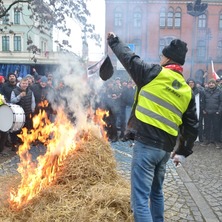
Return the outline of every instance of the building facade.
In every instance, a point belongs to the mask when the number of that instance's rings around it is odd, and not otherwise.
[[[179,38],[188,43],[188,51],[184,68],[184,74],[185,78],[191,77],[203,83],[212,77],[212,62],[218,75],[222,76],[222,0],[194,1],[187,1],[179,0],[175,1],[167,0],[105,0],[106,8],[106,32],[113,31],[125,42],[145,61],[151,63],[159,63],[159,57],[165,45],[169,44],[172,39]],[[114,63],[117,73],[124,72],[122,67],[117,60],[114,55],[109,52]]]
[[[59,58],[59,54],[53,51],[53,41],[52,28],[49,28],[47,32],[46,31],[42,32],[38,27],[38,23],[34,22],[30,17],[32,14],[31,10],[28,9],[28,4],[24,3],[20,3],[13,5],[6,16],[0,18],[0,73],[6,76],[10,72],[19,71],[19,76],[23,77],[28,73],[30,73],[31,67],[37,67],[44,72],[44,67],[56,64]],[[11,4],[14,0],[5,0],[3,5],[7,6]]]

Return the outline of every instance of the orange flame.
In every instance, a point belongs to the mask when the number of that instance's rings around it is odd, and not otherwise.
[[[104,129],[105,126],[107,126],[106,122],[104,121],[104,117],[107,116],[109,116],[109,111],[103,110],[99,108],[95,111],[97,112],[95,113],[93,121],[95,122],[95,124],[99,125],[102,130],[101,131],[103,138],[107,139],[105,140],[108,141],[108,139],[106,131]]]
[[[57,116],[55,122],[51,123],[47,116],[46,112],[42,111],[37,115],[33,117],[33,128],[29,133],[26,128],[22,128],[22,133],[19,135],[24,143],[19,147],[18,154],[20,157],[20,162],[18,167],[18,171],[21,175],[21,182],[17,190],[12,190],[10,194],[10,198],[9,202],[12,209],[17,210],[21,209],[24,206],[45,188],[53,184],[56,179],[56,176],[63,161],[66,157],[69,151],[75,149],[77,145],[76,142],[76,138],[78,137],[78,133],[72,124],[67,118],[62,110],[58,109]],[[37,139],[44,144],[46,148],[45,154],[38,156],[37,160],[33,161],[31,155],[29,151],[31,147],[32,142],[36,141]],[[108,115],[108,113],[99,109],[96,112],[94,119],[95,124],[100,126],[101,131],[103,132],[102,135],[106,139],[106,135],[102,129],[105,123],[102,119],[105,114]]]

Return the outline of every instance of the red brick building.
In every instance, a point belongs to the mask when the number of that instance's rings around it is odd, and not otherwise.
[[[178,1],[164,0],[105,0],[106,8],[106,32],[113,31],[125,42],[144,60],[150,63],[159,63],[159,56],[164,46],[168,44],[173,38],[179,38],[188,43],[188,51],[184,68],[184,74],[185,78],[192,77],[202,82],[202,83],[211,77],[212,70],[211,67],[211,61],[213,61],[215,70],[219,76],[222,76],[222,0],[194,1],[190,1],[176,0]],[[109,51],[118,75],[124,72],[121,66],[114,55]],[[202,77],[208,72],[205,79]]]

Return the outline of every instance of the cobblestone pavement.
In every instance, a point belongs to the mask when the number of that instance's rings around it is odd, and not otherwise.
[[[194,153],[189,157],[187,159],[186,163],[183,167],[184,171],[186,171],[192,182],[208,206],[203,206],[202,210],[206,217],[209,219],[205,221],[222,221],[222,149],[216,149],[214,145],[210,144],[211,145],[204,147],[197,144],[194,148]],[[213,217],[212,212],[218,220],[210,220],[209,213]]]
[[[167,169],[164,186],[165,202],[165,222],[216,222],[222,221],[222,166],[221,162],[222,154],[222,149],[217,149],[212,145],[207,147],[203,147],[197,144],[194,146],[194,153],[186,159],[185,165],[176,168],[170,159],[167,165]],[[129,161],[132,157],[132,148],[128,142],[127,146],[125,143],[118,142],[113,145],[119,164],[120,171],[129,178],[130,165]]]
[[[197,144],[194,148],[194,153],[186,159],[185,165],[176,168],[171,160],[168,162],[166,176],[164,185],[165,203],[165,222],[217,222],[222,221],[222,166],[221,161],[222,153],[222,149],[216,149],[214,146],[202,147]],[[117,142],[112,144],[118,164],[119,171],[128,179],[130,178],[130,167],[132,156],[132,144],[129,142]],[[16,169],[19,158],[14,155],[3,163],[0,162],[0,175],[16,173]],[[41,153],[44,153],[44,147],[38,146],[37,150],[35,146],[31,150],[34,159]]]

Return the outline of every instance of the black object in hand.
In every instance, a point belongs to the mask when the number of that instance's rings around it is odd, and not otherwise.
[[[105,81],[111,78],[113,74],[114,71],[113,66],[111,62],[110,58],[107,54],[107,56],[101,66],[99,70],[99,75],[101,79]]]

